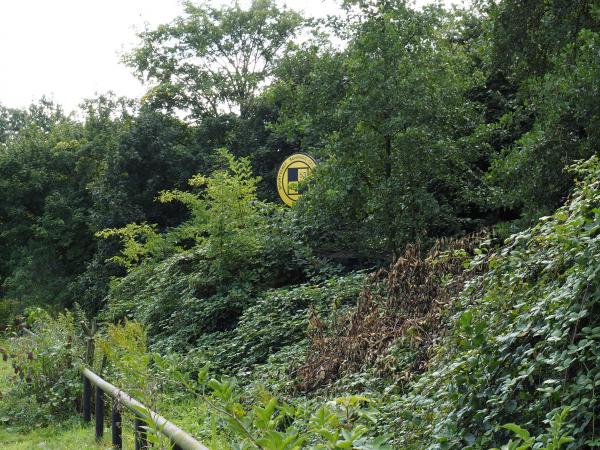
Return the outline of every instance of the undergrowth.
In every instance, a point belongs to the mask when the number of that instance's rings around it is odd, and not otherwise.
[[[600,445],[597,423],[599,408],[596,391],[600,383],[600,177],[600,161],[595,157],[572,168],[580,178],[575,191],[567,203],[554,214],[544,218],[534,227],[514,235],[498,250],[484,251],[471,262],[471,267],[487,266],[485,273],[471,280],[453,307],[454,314],[449,334],[435,349],[430,369],[413,383],[408,393],[391,398],[385,408],[388,416],[386,428],[395,435],[394,445],[401,448],[487,448],[500,445],[508,440],[510,432],[501,426],[515,421],[535,434],[542,434],[546,423],[562,408],[568,407],[570,412],[562,427],[574,438],[567,448],[586,448]]]
[[[431,348],[443,332],[444,328],[443,316],[453,298],[462,290],[466,281],[476,275],[478,271],[466,271],[465,268],[485,233],[459,239],[439,240],[424,256],[418,246],[409,246],[387,271],[381,270],[371,276],[356,307],[340,315],[330,313],[325,317],[313,308],[311,316],[309,334],[310,343],[306,361],[298,370],[298,385],[301,390],[313,390],[326,385],[345,375],[372,367],[382,376],[389,378],[395,383],[404,383],[427,368]]]

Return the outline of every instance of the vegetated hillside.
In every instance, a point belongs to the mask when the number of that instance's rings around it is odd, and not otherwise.
[[[126,58],[135,73],[151,83],[142,103],[103,95],[85,102],[78,114],[66,115],[59,106],[43,100],[26,110],[0,109],[0,327],[10,331],[21,314],[40,336],[35,342],[16,338],[2,356],[14,365],[14,380],[0,403],[0,419],[18,427],[74,418],[81,380],[72,363],[80,363],[85,341],[79,326],[80,315],[100,320],[95,367],[117,384],[138,390],[174,417],[186,406],[184,424],[204,439],[252,446],[262,439],[290,439],[298,445],[366,448],[376,434],[397,447],[484,448],[510,439],[502,424],[515,421],[539,435],[546,428],[545,417],[575,437],[574,446],[595,446],[596,322],[597,158],[568,171],[565,167],[596,154],[599,142],[600,14],[596,1],[478,0],[471,9],[447,11],[437,6],[415,9],[405,0],[344,1],[345,13],[328,22],[307,20],[269,0],[255,0],[248,8],[187,4],[182,17],[140,34],[139,46]],[[306,150],[320,160],[317,170],[302,184],[303,198],[291,209],[275,203],[274,175],[285,155]],[[526,228],[564,203],[578,175],[580,183],[563,208],[533,228],[511,237],[502,249],[497,241],[479,242],[477,233],[484,228],[503,238]],[[222,416],[209,414],[209,401],[220,402],[251,425],[239,435]],[[180,392],[180,383],[209,372],[220,380]],[[214,78],[215,52],[228,61]],[[234,390],[234,382],[220,376],[236,376],[242,389]],[[389,272],[378,270],[395,258]]]
[[[435,350],[436,355],[427,371],[411,385],[408,392],[388,399],[385,409],[389,417],[384,428],[395,436],[393,441],[398,448],[488,448],[508,441],[510,432],[499,426],[516,422],[534,435],[544,432],[549,418],[565,406],[569,410],[563,429],[575,438],[569,448],[595,447],[599,444],[597,421],[599,410],[596,392],[600,382],[600,160],[594,158],[573,168],[581,179],[568,202],[551,216],[542,218],[535,227],[511,236],[499,250],[483,251],[471,264],[471,271],[482,265],[487,267],[485,273],[472,279],[452,307],[454,312],[447,335]]]
[[[168,336],[154,335],[154,344],[165,352],[162,357],[147,352],[142,326],[131,322],[110,326],[100,339],[98,359],[107,356],[106,375],[117,384],[161,398],[155,404],[178,416],[178,405],[187,405],[181,422],[200,437],[222,443],[273,439],[267,448],[281,448],[272,442],[285,438],[304,448],[382,448],[384,442],[394,448],[488,448],[505,444],[516,430],[523,448],[593,447],[597,441],[595,423],[598,410],[594,392],[600,381],[599,349],[600,253],[600,160],[596,156],[571,168],[581,180],[565,205],[530,229],[514,235],[498,248],[491,240],[477,247],[473,238],[440,243],[422,258],[411,247],[387,274],[372,277],[360,295],[364,275],[332,276],[320,283],[268,289],[254,297],[227,331],[202,333],[184,359],[168,350]],[[54,370],[75,360],[81,344],[71,315],[61,316],[55,324],[44,312],[35,325],[46,341],[35,343],[30,355],[27,340],[14,347],[19,351],[13,358],[22,376],[0,405],[11,422],[64,416],[73,402],[78,375]],[[236,372],[241,384],[226,378],[209,381],[200,398],[190,375],[206,383],[208,361],[217,372]],[[240,416],[245,427],[242,431],[225,418],[215,423],[212,414],[220,415],[221,407]],[[154,281],[157,292],[178,279],[170,275]],[[48,391],[67,407],[55,408],[47,400]],[[44,416],[35,413],[37,401],[46,406]],[[205,400],[222,406],[207,412]],[[287,404],[271,396],[272,392],[285,397]],[[307,383],[311,371],[316,376],[316,384]],[[182,384],[193,384],[188,393],[181,391]],[[163,264],[149,260],[140,267]],[[23,407],[21,415],[14,415],[14,410]],[[273,422],[260,419],[267,413]]]
[[[218,371],[229,370],[242,376],[248,391],[257,383],[284,394],[294,404],[318,402],[350,393],[363,395],[377,405],[376,422],[370,429],[371,434],[387,435],[396,448],[488,448],[508,442],[512,433],[501,426],[514,421],[544,440],[547,420],[566,407],[570,408],[562,431],[575,437],[572,447],[590,446],[596,441],[595,420],[598,411],[594,388],[600,383],[598,303],[600,296],[600,161],[595,157],[572,168],[581,180],[565,205],[532,228],[512,236],[500,247],[492,241],[481,242],[482,236],[439,243],[423,258],[411,246],[387,273],[371,276],[360,295],[363,276],[335,277],[319,285],[272,289],[246,308],[232,328],[220,334],[209,333],[200,338],[185,364],[193,372],[209,360]]]
[[[380,376],[386,378],[390,385],[403,385],[427,368],[434,345],[443,334],[445,327],[444,315],[452,301],[463,289],[467,281],[478,274],[477,270],[464,270],[470,259],[488,233],[482,232],[464,238],[438,240],[428,252],[424,253],[418,246],[410,245],[387,271],[382,269],[370,276],[356,306],[344,314],[331,316],[319,315],[316,310],[311,310],[311,322],[309,332],[309,345],[306,360],[297,370],[298,386],[302,391],[310,391],[327,386],[348,374],[371,368]]]

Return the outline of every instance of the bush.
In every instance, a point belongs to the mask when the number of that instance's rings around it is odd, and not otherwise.
[[[20,304],[18,301],[10,299],[0,299],[0,331],[4,330],[14,322],[16,316],[20,310]]]
[[[444,325],[441,319],[443,312],[462,289],[468,279],[476,275],[476,271],[465,271],[465,265],[484,234],[466,236],[462,239],[440,240],[423,256],[418,246],[408,246],[403,254],[391,266],[389,271],[381,270],[371,276],[355,307],[346,313],[329,318],[313,314],[309,331],[310,343],[306,360],[298,371],[298,386],[304,390],[311,390],[325,386],[345,375],[373,367],[381,374],[403,384],[425,369],[431,356],[430,350],[444,330]]]
[[[128,275],[113,281],[104,318],[113,321],[125,317],[138,319],[146,328],[154,350],[183,352],[196,345],[198,340],[209,334],[231,331],[236,327],[244,311],[256,303],[264,291],[285,285],[305,282],[309,278],[319,279],[319,275],[337,273],[336,268],[313,256],[299,237],[292,215],[284,209],[259,201],[256,197],[257,178],[251,176],[249,159],[235,159],[224,149],[220,154],[223,161],[223,168],[214,172],[210,177],[196,176],[189,181],[193,187],[205,186],[200,193],[177,191],[162,192],[160,198],[162,202],[179,201],[185,204],[191,213],[189,221],[160,234],[150,225],[131,225],[118,229],[105,230],[99,234],[104,237],[118,236],[123,242],[123,252],[112,260],[128,268]]]
[[[249,373],[254,366],[266,362],[269,356],[286,347],[306,342],[310,311],[330,315],[333,310],[343,310],[355,304],[363,287],[365,275],[361,272],[332,278],[320,284],[310,284],[269,290],[260,296],[253,305],[248,307],[240,317],[236,328],[228,332],[205,335],[198,340],[196,348],[190,356],[195,366],[200,366],[209,361],[213,369],[221,373]]]
[[[0,415],[3,421],[15,426],[29,426],[46,424],[68,417],[76,412],[81,388],[81,379],[78,364],[83,353],[82,341],[75,325],[73,314],[68,311],[53,318],[47,313],[42,314],[36,310],[36,318],[32,325],[35,336],[14,337],[8,341],[8,349],[2,349],[4,361],[11,364],[13,369],[11,388],[5,393],[0,405]]]
[[[209,368],[205,367],[199,371],[194,381],[174,367],[167,361],[155,355],[155,363],[162,370],[169,373],[171,382],[186,390],[204,404],[218,419],[218,423],[229,437],[230,448],[257,448],[269,450],[311,448],[324,449],[340,449],[387,450],[392,448],[384,444],[385,438],[370,438],[368,425],[376,413],[370,406],[370,399],[360,396],[349,396],[337,398],[325,405],[320,405],[316,408],[309,402],[292,405],[285,403],[263,388],[252,400],[240,392],[235,379],[229,378],[209,378]]]

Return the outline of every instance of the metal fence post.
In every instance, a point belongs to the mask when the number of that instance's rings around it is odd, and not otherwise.
[[[91,421],[91,382],[83,375],[83,384],[82,407],[83,422],[88,423]]]
[[[104,430],[104,394],[102,390],[96,385],[95,394],[95,431],[96,441],[101,441],[103,436]]]
[[[112,412],[111,421],[112,446],[117,449],[122,449],[122,418],[120,410],[120,406],[116,400],[113,400]]]
[[[149,449],[146,437],[146,432],[144,428],[145,424],[140,418],[136,416],[134,424],[135,432],[135,450],[145,450]]]

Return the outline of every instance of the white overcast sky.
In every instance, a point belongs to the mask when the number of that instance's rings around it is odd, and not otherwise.
[[[111,90],[119,95],[138,97],[144,93],[144,87],[120,61],[120,54],[136,44],[136,31],[143,30],[145,22],[152,25],[169,22],[183,11],[179,0],[0,0],[0,104],[10,107],[24,107],[45,95],[70,110],[75,109],[82,99]],[[338,9],[336,0],[286,0],[287,7],[303,11],[309,16],[321,16],[335,13]],[[445,0],[446,4],[461,3],[461,0]],[[429,0],[416,0],[417,4],[429,3]],[[219,4],[228,3],[223,0],[216,0]],[[241,5],[249,2],[242,0]]]

